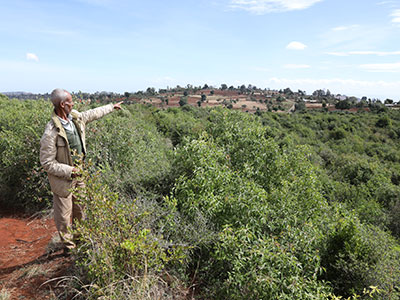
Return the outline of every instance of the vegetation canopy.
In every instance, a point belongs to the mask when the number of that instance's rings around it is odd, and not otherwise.
[[[279,114],[260,110],[253,114],[221,107],[198,107],[182,103],[191,98],[189,94],[181,97],[182,106],[163,109],[145,104],[125,104],[122,110],[90,124],[87,129],[88,152],[82,172],[86,187],[80,200],[86,207],[88,217],[74,229],[80,236],[79,246],[76,250],[77,266],[72,283],[82,299],[184,299],[190,296],[196,299],[341,299],[400,299],[400,111],[376,110],[353,113],[302,110],[292,114]],[[51,104],[44,100],[12,100],[0,97],[0,202],[2,207],[20,207],[31,211],[51,207],[51,198],[47,178],[39,163],[39,140],[51,113]],[[77,103],[77,110],[85,110],[100,104]],[[204,97],[199,95],[200,104],[209,100],[211,93]],[[284,90],[286,97],[296,94],[289,90]],[[316,93],[315,97],[326,97],[326,93]],[[232,92],[225,84],[221,89]],[[244,85],[241,93],[248,92]],[[213,97],[220,90],[213,90]]]

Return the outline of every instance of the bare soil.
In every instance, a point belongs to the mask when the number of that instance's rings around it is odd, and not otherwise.
[[[72,259],[63,256],[61,245],[55,241],[57,236],[57,232],[52,218],[31,218],[18,216],[0,215],[0,299],[57,299],[57,279],[66,274],[72,263]]]

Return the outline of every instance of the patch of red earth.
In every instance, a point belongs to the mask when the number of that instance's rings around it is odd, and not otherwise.
[[[2,269],[13,267],[27,263],[39,257],[45,253],[45,249],[52,236],[56,231],[53,220],[42,220],[36,219],[30,220],[24,219],[2,218],[0,221],[0,274]]]
[[[56,249],[53,253],[49,252],[47,248],[49,243],[53,236],[57,234],[53,219],[45,219],[13,218],[8,216],[0,218],[0,291],[6,292],[10,295],[10,299],[43,299],[50,299],[51,295],[50,291],[54,288],[55,282],[48,284],[43,284],[49,280],[61,276],[68,268],[72,263],[71,259],[63,257],[61,248]]]

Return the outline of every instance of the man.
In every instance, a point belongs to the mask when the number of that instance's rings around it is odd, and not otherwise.
[[[51,100],[54,106],[54,110],[51,120],[46,126],[45,130],[40,142],[40,162],[44,169],[48,174],[50,185],[53,195],[54,220],[61,239],[64,245],[64,253],[68,254],[76,246],[72,237],[68,230],[71,225],[71,217],[73,222],[84,218],[83,208],[77,203],[74,195],[72,194],[71,189],[77,187],[83,187],[84,183],[79,180],[78,170],[74,165],[80,157],[84,156],[86,152],[85,137],[85,128],[87,123],[100,118],[111,112],[115,109],[121,109],[121,102],[107,105],[86,111],[81,113],[73,109],[74,104],[71,94],[66,90],[57,88],[51,92]]]

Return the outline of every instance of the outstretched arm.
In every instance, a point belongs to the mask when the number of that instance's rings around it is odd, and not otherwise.
[[[110,104],[93,109],[80,113],[80,115],[84,123],[88,123],[92,121],[96,120],[110,113],[115,109],[117,110],[121,109],[121,104],[124,102],[119,102],[115,104]]]

